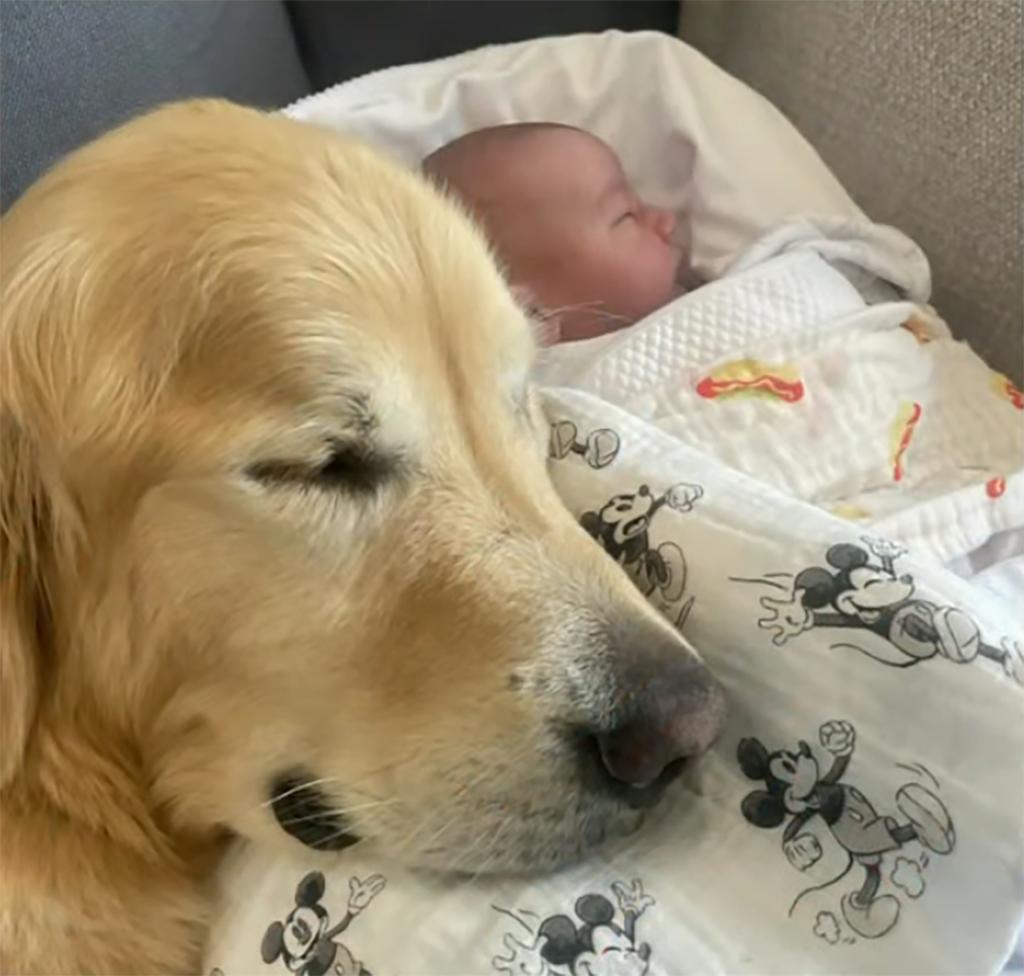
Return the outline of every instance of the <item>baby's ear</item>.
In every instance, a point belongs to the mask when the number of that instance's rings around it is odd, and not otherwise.
[[[70,543],[71,506],[63,489],[48,473],[56,466],[44,464],[35,443],[0,402],[0,744],[0,788],[6,785],[19,771],[35,725],[41,685],[47,670],[54,667],[55,653],[49,642],[54,629],[51,599],[56,583],[49,577],[55,565],[68,564],[75,558]]]

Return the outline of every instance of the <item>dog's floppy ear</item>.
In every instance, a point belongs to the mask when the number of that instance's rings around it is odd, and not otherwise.
[[[19,240],[17,216],[5,215],[3,239],[7,260],[0,286],[0,788],[10,782],[20,768],[37,714],[41,679],[53,671],[53,602],[57,596],[56,571],[63,572],[74,563],[82,533],[81,513],[61,475],[58,453],[59,415],[76,412],[70,404],[81,352],[70,343],[68,325],[79,305],[81,281],[89,277],[64,258],[67,245],[45,239],[47,246],[34,250]]]
[[[38,695],[40,661],[49,628],[48,594],[42,577],[50,514],[36,460],[23,433],[0,403],[0,744],[0,788],[9,782],[19,768],[35,717]]]

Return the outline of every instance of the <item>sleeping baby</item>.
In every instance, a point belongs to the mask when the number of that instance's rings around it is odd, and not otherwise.
[[[526,123],[499,126],[472,132],[439,149],[423,162],[424,171],[461,199],[482,224],[514,284],[543,315],[550,330],[548,340],[573,340],[595,337],[636,322],[682,294],[686,267],[674,214],[643,201],[630,184],[614,151],[597,137],[573,127],[551,123]]]
[[[1013,526],[1014,475],[1024,467],[1022,427],[1023,394],[955,338],[926,302],[931,288],[927,260],[914,243],[896,230],[849,217],[796,217],[755,241],[713,282],[696,289],[689,253],[674,214],[645,202],[631,185],[615,152],[597,137],[574,127],[549,123],[502,125],[469,133],[424,159],[423,171],[462,201],[481,224],[512,282],[543,322],[541,341],[550,346],[534,374],[539,385],[588,391],[752,477],[860,524],[920,542],[944,562],[954,561],[991,534],[985,529],[956,545],[929,543],[933,520],[920,506],[933,499],[970,511],[977,526]]]

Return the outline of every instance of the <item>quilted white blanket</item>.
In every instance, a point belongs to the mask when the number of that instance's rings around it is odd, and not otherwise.
[[[1024,556],[1024,394],[951,335],[946,325],[926,302],[930,286],[927,262],[917,247],[898,231],[847,218],[824,217],[793,220],[765,236],[737,259],[726,274],[630,329],[597,339],[553,347],[545,352],[537,375],[541,384],[587,391],[759,481],[910,545],[920,557],[958,565],[987,545],[987,557],[976,557],[963,572]],[[1021,538],[997,552],[991,540],[1016,533]]]

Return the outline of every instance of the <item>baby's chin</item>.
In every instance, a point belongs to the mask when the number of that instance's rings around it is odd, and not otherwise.
[[[556,319],[548,319],[538,332],[538,340],[544,345],[566,342],[582,341],[622,331],[659,310],[684,292],[680,290],[678,294],[674,291],[664,296],[664,300],[652,305],[646,310],[632,310],[632,314],[607,313],[603,314],[590,314],[568,313]]]
[[[618,316],[587,316],[568,314],[545,327],[549,330],[547,344],[581,341],[598,337],[617,332],[634,324],[634,319]]]
[[[706,283],[704,279],[685,261],[678,266],[673,283],[673,293],[672,300],[692,291]]]
[[[654,314],[691,290],[685,278],[680,274],[664,286],[661,291],[643,303],[634,304],[631,308],[597,311],[592,307],[580,307],[566,310],[556,318],[548,318],[538,328],[537,339],[543,345],[552,345],[556,343],[579,341],[595,338],[623,330]]]
[[[641,308],[635,309],[631,324],[638,322],[654,314],[684,295],[690,290],[681,270],[678,274],[670,281],[660,293]]]
[[[667,298],[663,305],[666,305],[686,294],[690,289],[680,281],[676,281],[671,288]]]

